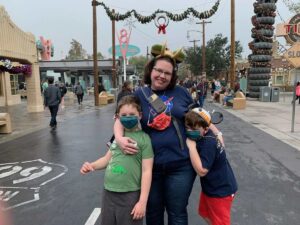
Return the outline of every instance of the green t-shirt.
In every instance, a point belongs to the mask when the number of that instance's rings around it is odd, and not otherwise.
[[[121,151],[119,147],[115,142],[111,144],[110,150],[112,153],[112,157],[106,169],[105,173],[104,184],[104,188],[109,191],[118,192],[124,192],[135,191],[140,190],[141,186],[142,164],[142,159],[146,159],[153,158],[153,152],[150,137],[146,133],[141,130],[132,132],[125,131],[125,136],[131,138],[136,141],[139,150],[137,154],[131,155],[126,155]]]

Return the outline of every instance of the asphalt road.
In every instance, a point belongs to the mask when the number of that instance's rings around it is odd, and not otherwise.
[[[113,122],[112,117],[114,106],[108,106],[93,112],[64,121],[54,133],[45,128],[39,131],[0,145],[0,197],[8,203],[7,208],[13,219],[15,225],[85,225],[99,224],[99,219],[104,171],[98,171],[84,176],[79,174],[79,170],[83,162],[95,160],[106,151],[105,144],[111,135]],[[278,225],[298,225],[300,220],[300,152],[235,117],[224,110],[224,122],[217,126],[222,130],[225,139],[227,155],[235,173],[239,186],[239,190],[233,205],[232,214],[232,224],[247,225]],[[189,209],[189,225],[205,224],[197,214],[197,208],[200,189],[199,180],[197,177],[190,200]],[[214,106],[209,104],[208,108]]]

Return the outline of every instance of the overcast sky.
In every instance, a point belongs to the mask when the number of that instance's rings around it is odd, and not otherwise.
[[[51,59],[58,60],[64,58],[70,48],[70,43],[73,38],[80,42],[90,55],[92,52],[92,11],[91,0],[0,0],[0,5],[3,5],[14,23],[22,30],[34,34],[37,40],[41,36],[47,39],[51,39],[54,44],[55,50],[55,56]],[[141,54],[146,54],[146,48],[156,43],[168,42],[168,46],[172,49],[183,47],[192,47],[194,44],[187,39],[187,30],[196,30],[201,31],[203,28],[195,23],[200,21],[194,18],[193,22],[189,20],[177,22],[170,21],[168,26],[166,35],[158,34],[154,22],[146,24],[135,23],[135,27],[132,30],[130,44],[138,46],[141,50]],[[161,9],[174,13],[180,13],[190,7],[192,7],[199,11],[209,10],[214,4],[216,0],[161,0],[157,1],[153,0],[105,0],[101,2],[121,13],[134,9],[143,15],[149,15],[157,9]],[[253,9],[254,0],[235,0],[236,10],[236,40],[240,41],[244,49],[243,56],[246,57],[250,52],[248,48],[248,44],[251,40],[251,18],[254,14]],[[230,39],[230,0],[221,0],[218,11],[208,21],[213,22],[206,26],[206,40],[212,39],[216,34],[220,33]],[[97,6],[98,40],[98,49],[105,57],[111,57],[108,51],[112,44],[111,31],[111,23],[102,6]],[[277,16],[276,23],[282,22],[281,18],[286,21],[292,16],[285,5],[279,0],[277,4],[277,8],[281,17]],[[202,34],[199,32],[190,32],[191,36],[190,39],[199,39],[198,45],[202,45]],[[116,23],[116,31],[119,32],[124,26],[125,22],[121,21]]]

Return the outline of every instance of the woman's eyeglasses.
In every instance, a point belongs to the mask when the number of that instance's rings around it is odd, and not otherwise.
[[[163,70],[159,68],[153,67],[153,70],[157,72],[159,75],[164,74],[166,76],[172,76],[172,73],[165,71],[163,71]]]

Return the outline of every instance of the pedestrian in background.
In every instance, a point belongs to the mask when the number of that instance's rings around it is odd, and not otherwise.
[[[203,107],[205,99],[207,95],[208,83],[206,82],[206,78],[207,77],[203,76],[200,81],[198,85],[197,86],[198,102],[200,107]]]
[[[49,108],[51,115],[50,126],[52,129],[56,129],[57,125],[57,123],[56,118],[60,102],[61,102],[61,93],[58,87],[57,87],[53,84],[54,82],[54,78],[49,76],[48,81],[49,86],[45,89],[44,94],[44,106]]]
[[[195,87],[192,87],[191,90],[191,95],[194,102],[195,103],[197,103],[198,100],[197,91]]]
[[[296,85],[296,97],[295,102],[298,98],[299,100],[299,105],[300,103],[300,82],[298,81]]]
[[[98,91],[99,93],[104,92],[106,92],[106,90],[101,82],[100,82],[98,87]]]
[[[65,107],[64,104],[64,96],[67,92],[67,89],[64,83],[62,81],[59,85],[59,87],[61,94],[61,108],[63,109]]]
[[[221,144],[214,133],[209,128],[211,121],[211,116],[207,111],[201,108],[194,108],[185,115],[185,124],[187,132],[187,138],[186,142],[189,149],[190,159],[194,169],[200,177],[201,185],[201,190],[200,201],[198,211],[199,215],[210,225],[230,225],[230,216],[231,208],[235,193],[237,192],[237,183],[232,169],[226,157],[225,147]]]
[[[100,170],[106,168],[104,180],[104,186],[101,217],[101,225],[142,225],[145,214],[152,178],[153,152],[150,137],[145,132],[140,129],[138,121],[141,119],[141,106],[137,97],[133,96],[125,96],[120,101],[117,108],[117,115],[121,122],[125,128],[125,137],[129,137],[134,140],[136,145],[140,150],[138,154],[134,155],[125,155],[115,141],[110,147],[105,156],[91,163],[87,162],[84,163],[80,171],[83,174],[96,170]]]
[[[128,95],[132,95],[133,94],[132,90],[133,90],[131,81],[125,81],[122,86],[122,88],[120,92],[118,94],[117,99],[117,103],[119,102],[121,98]]]
[[[77,97],[78,103],[80,106],[82,103],[84,94],[83,89],[83,88],[80,83],[79,81],[75,87],[75,93]]]
[[[44,92],[48,86],[48,84],[47,79],[43,81],[45,82],[42,83],[42,94],[44,94]]]

